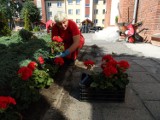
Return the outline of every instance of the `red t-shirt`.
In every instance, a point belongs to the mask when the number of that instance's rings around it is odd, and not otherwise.
[[[68,20],[68,25],[67,30],[62,30],[59,28],[58,27],[56,24],[52,27],[52,32],[51,39],[53,40],[52,38],[55,36],[60,36],[63,40],[65,48],[66,49],[68,48],[72,45],[73,41],[73,36],[80,35],[80,41],[79,48],[81,48],[83,46],[84,42],[84,38],[81,33],[77,25],[74,21],[70,20]],[[78,52],[77,54],[77,50],[74,52],[72,52],[71,58],[76,59]]]

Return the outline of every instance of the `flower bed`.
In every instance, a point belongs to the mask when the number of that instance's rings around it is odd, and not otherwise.
[[[126,61],[125,60],[117,61],[110,55],[106,55],[102,57],[102,63],[101,65],[102,71],[95,73],[97,72],[92,71],[90,72],[92,73],[88,74],[83,73],[81,78],[80,85],[80,99],[83,100],[96,100],[115,101],[124,101],[125,99],[125,92],[126,86],[129,82],[128,75],[126,72],[129,67],[129,63]],[[88,60],[84,61],[84,64],[87,68],[89,71],[94,66],[95,62],[91,60]]]

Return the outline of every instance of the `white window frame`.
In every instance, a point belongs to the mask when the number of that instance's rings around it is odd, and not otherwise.
[[[76,4],[80,4],[80,0],[76,0]]]
[[[68,2],[69,6],[71,4],[73,4],[73,0],[68,0]]]
[[[94,24],[97,24],[98,23],[98,19],[94,19]]]
[[[80,9],[76,9],[76,15],[80,15]]]
[[[57,7],[62,7],[62,2],[60,1],[57,2]]]
[[[94,3],[97,4],[98,4],[98,1],[100,0],[94,0]]]
[[[94,9],[94,14],[98,14],[98,9]]]
[[[52,3],[51,5],[51,2],[49,2],[47,3],[48,7],[51,7]]]
[[[68,9],[68,14],[71,15],[73,14],[73,9]]]
[[[76,19],[76,23],[80,23],[80,19]]]

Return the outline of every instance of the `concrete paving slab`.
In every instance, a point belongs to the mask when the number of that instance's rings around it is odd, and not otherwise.
[[[152,114],[156,120],[160,120],[160,101],[145,101],[145,104]]]
[[[105,108],[103,111],[103,115],[105,119],[102,120],[154,120],[146,110],[138,109],[122,108],[118,107],[116,108],[112,107],[110,108]]]
[[[133,72],[133,71],[129,73],[129,76],[132,76],[130,78],[130,82],[135,83],[157,83],[157,81],[149,74],[147,73],[149,72]]]
[[[133,87],[133,88],[137,93],[142,100],[160,100],[160,89],[159,91],[160,87],[160,83],[140,83],[142,84],[136,83],[131,83]]]
[[[153,67],[157,66],[157,62],[156,62],[151,59],[148,58],[144,59],[134,60],[136,63],[144,67],[146,67],[144,66],[151,67],[155,66]]]
[[[128,70],[128,72],[145,72],[146,71],[143,67],[138,65],[139,64],[137,64],[130,66],[130,68]]]

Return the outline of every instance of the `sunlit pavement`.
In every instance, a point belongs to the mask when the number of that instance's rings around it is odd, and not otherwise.
[[[160,107],[160,59],[153,56],[145,55],[143,51],[145,49],[138,50],[138,48],[146,46],[140,46],[137,43],[137,49],[135,50],[132,48],[136,48],[136,44],[132,45],[128,43],[122,42],[108,42],[105,40],[94,40],[94,33],[84,34],[86,41],[85,45],[81,51],[79,57],[74,66],[72,66],[69,68],[64,81],[62,93],[61,97],[59,97],[59,103],[57,109],[59,109],[62,113],[68,120],[160,120],[160,113],[159,115]],[[82,72],[87,72],[83,64],[83,60],[87,59],[91,59],[97,63],[95,64],[100,65],[101,57],[105,54],[111,54],[113,53],[116,60],[126,60],[130,63],[131,67],[128,71],[130,77],[130,81],[127,86],[126,91],[125,102],[121,103],[95,102],[88,102],[80,101],[79,96],[79,83],[81,76]],[[48,118],[55,120],[56,118],[55,114],[52,114],[52,112],[47,112],[43,120],[49,120]],[[95,44],[99,47],[95,50],[95,54],[91,54],[91,45]],[[149,52],[151,52],[155,47],[150,46]]]

